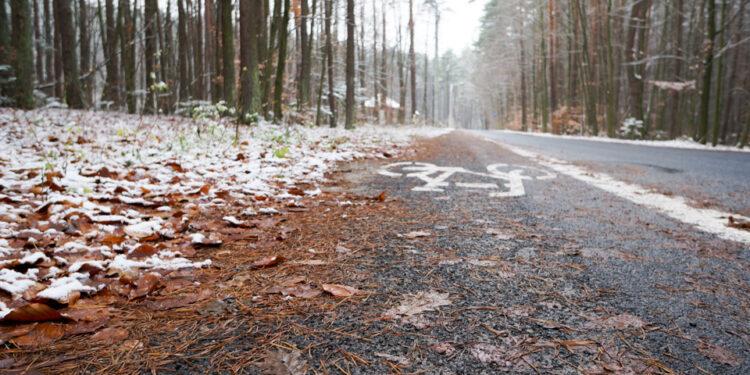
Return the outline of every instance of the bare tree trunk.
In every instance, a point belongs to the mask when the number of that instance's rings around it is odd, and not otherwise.
[[[310,15],[308,4],[308,0],[301,0],[300,38],[301,56],[300,66],[298,78],[297,104],[300,111],[304,111],[310,100],[310,85],[311,63],[311,48],[308,33],[308,22]]]
[[[196,99],[205,99],[205,89],[204,80],[205,68],[203,50],[203,41],[201,9],[201,1],[197,0],[195,4],[196,13],[192,18],[194,21],[193,51],[195,56],[194,69],[194,73],[195,75],[193,79],[195,82],[193,96]]]
[[[128,0],[120,0],[119,5],[120,11],[123,17],[123,33],[121,36],[121,42],[120,51],[121,49],[122,62],[125,78],[125,96],[128,113],[136,113],[136,99],[134,95],[135,87],[135,77],[134,34],[134,22],[133,17],[130,12]]]
[[[119,54],[117,54],[117,46],[116,17],[113,0],[105,0],[106,22],[106,56],[107,62],[106,66],[107,76],[105,92],[105,100],[113,102],[116,107],[120,105],[118,85],[119,87]]]
[[[731,94],[738,85],[739,78],[738,75],[739,61],[743,51],[739,48],[736,48],[731,65],[731,71],[728,82],[731,86],[729,89],[730,94],[728,96],[723,122],[725,124],[726,130],[722,138],[724,143],[728,143],[728,137],[730,132],[735,129],[733,126],[729,126],[730,122],[730,118],[733,108],[734,95]],[[734,36],[734,43],[739,45],[742,35],[741,31],[744,24],[744,20],[746,0],[741,0],[739,6],[739,13]]]
[[[413,119],[416,114],[417,109],[416,94],[416,62],[414,40],[414,31],[413,0],[409,0],[409,22],[410,44],[409,50],[411,94],[411,115]]]
[[[380,80],[380,97],[382,105],[387,106],[388,92],[387,65],[387,53],[386,20],[386,3],[383,3],[381,8],[382,18],[382,48],[381,57]]]
[[[84,107],[83,95],[80,84],[80,77],[78,63],[78,59],[75,48],[63,48],[62,52],[62,57],[64,76],[65,98],[70,108],[79,109]],[[73,20],[71,4],[70,0],[54,0],[55,18],[57,24],[59,24],[58,30],[61,34],[61,41],[63,46],[73,46],[75,43],[75,34],[73,26]]]
[[[88,27],[88,3],[84,0],[79,0],[79,15],[78,19],[79,23],[80,43],[80,69],[81,73],[85,78],[81,81],[83,88],[85,101],[90,102],[92,98],[94,79],[93,73],[91,70],[90,43],[90,37]],[[38,68],[41,68],[42,64],[41,56],[42,54],[41,49],[38,49],[37,64]],[[41,77],[41,71],[39,71],[39,77]]]
[[[145,0],[144,25],[145,49],[144,48],[145,60],[145,75],[146,89],[148,92],[145,102],[144,107],[144,113],[154,113],[156,109],[154,94],[156,76],[155,65],[156,43],[156,24],[157,4],[157,0]]]
[[[223,82],[223,93],[224,99],[229,107],[234,107],[235,103],[235,90],[234,39],[232,13],[233,8],[231,0],[220,0],[222,4],[221,11],[222,9],[222,60],[223,66],[222,70]]]
[[[333,50],[332,43],[331,25],[333,13],[333,0],[325,0],[325,24],[327,65],[328,81],[329,90],[328,99],[330,118],[329,125],[333,128],[337,127],[337,119],[336,102],[334,90]]]
[[[717,72],[716,91],[714,95],[714,110],[712,136],[711,142],[713,147],[717,145],[721,126],[720,120],[722,92],[723,86],[724,54],[721,52],[717,62]],[[719,37],[719,48],[724,48],[725,36],[727,5],[727,0],[722,0],[721,17]]]
[[[53,37],[53,20],[51,16],[50,4],[50,0],[43,0],[44,15],[45,49],[45,72],[46,74],[44,79],[47,84],[53,84],[55,80],[54,59],[55,43]],[[48,95],[55,95],[55,86],[51,85],[47,91]]]
[[[16,79],[14,93],[14,97],[17,107],[25,109],[30,109],[34,107],[33,92],[33,48],[32,41],[31,10],[28,0],[12,0],[11,6],[12,32],[11,37],[13,49],[12,54],[12,60]],[[0,5],[5,6],[4,2]]]
[[[354,0],[347,0],[347,37],[346,60],[346,112],[345,129],[354,129],[354,122],[355,100],[354,96],[355,90],[355,84],[354,80],[355,70],[355,21],[355,7]]]
[[[288,34],[289,31],[288,26],[290,15],[290,0],[284,0],[284,6],[283,13],[279,30],[279,43],[277,69],[274,88],[274,120],[278,122],[283,121],[283,104],[284,76],[286,65]]]
[[[6,8],[6,0],[0,0],[0,65],[10,65],[12,52],[9,23],[9,19]],[[0,95],[2,92],[2,88],[0,88]],[[39,80],[43,79],[40,75]],[[37,72],[37,74],[41,74],[41,72]]]
[[[189,95],[190,90],[189,85],[189,81],[187,69],[187,64],[189,60],[187,42],[186,14],[184,0],[177,0],[178,10],[178,32],[179,54],[179,83],[178,81],[179,88],[178,101],[185,101]]]
[[[674,0],[675,6],[675,22],[673,32],[674,58],[674,66],[672,71],[673,75],[672,79],[676,81],[680,79],[682,67],[682,56],[683,44],[682,39],[683,17],[683,0]],[[682,128],[679,110],[681,97],[679,91],[674,90],[671,94],[669,111],[670,113],[669,138],[673,138],[682,133]]]
[[[260,29],[260,23],[263,22],[263,4],[262,0],[240,0],[240,38],[241,66],[240,70],[241,78],[240,105],[241,111],[239,115],[242,120],[244,120],[243,116],[260,112],[260,92],[258,71],[257,40]]]
[[[523,132],[527,131],[527,97],[526,74],[526,64],[524,38],[524,34],[523,32],[525,27],[523,18],[521,18],[521,25],[519,29],[520,67],[520,77],[521,81],[520,85],[521,91],[521,108],[522,112],[521,129]],[[522,1],[521,4],[522,7]]]
[[[706,144],[708,136],[710,102],[710,98],[712,83],[713,63],[714,55],[714,44],[717,32],[716,29],[716,12],[714,0],[708,0],[707,15],[707,42],[703,76],[702,80],[700,106],[698,121],[698,131],[696,141]]]
[[[44,77],[43,66],[43,59],[42,36],[40,31],[39,8],[37,0],[32,0],[33,8],[33,26],[34,46],[36,51],[35,62],[35,74],[38,83],[41,83]],[[7,31],[8,22],[5,5],[5,1],[0,1],[0,22],[4,30],[0,30],[0,58],[0,65],[4,64],[2,55],[4,49],[9,48],[8,29]],[[79,17],[79,19],[83,19],[85,17]]]

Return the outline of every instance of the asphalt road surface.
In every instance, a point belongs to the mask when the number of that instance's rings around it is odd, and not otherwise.
[[[455,132],[420,143],[415,152],[381,162],[359,162],[342,167],[341,181],[329,187],[329,191],[347,190],[338,203],[314,206],[315,219],[276,250],[291,260],[311,257],[298,269],[289,267],[289,277],[301,274],[310,279],[327,271],[330,282],[355,287],[361,292],[343,301],[324,296],[309,300],[269,295],[237,304],[279,314],[273,323],[245,314],[222,312],[222,335],[201,338],[202,346],[190,346],[170,367],[180,373],[215,372],[217,364],[239,363],[242,353],[255,352],[270,344],[285,351],[299,350],[309,373],[385,374],[390,373],[461,374],[524,373],[535,374],[750,373],[750,270],[747,243],[730,240],[663,213],[615,190],[609,192],[564,172],[576,170],[547,163],[468,132]],[[587,142],[548,140],[489,133],[483,134],[575,162],[593,175],[605,171],[630,182],[662,182],[665,189],[675,186],[666,176],[685,185],[712,177],[728,185],[718,201],[726,205],[738,203],[723,199],[747,188],[747,176],[739,176],[745,155],[655,149]],[[712,188],[695,185],[690,190],[710,194]],[[237,372],[258,373],[261,368],[249,366]],[[371,199],[385,191],[386,201]],[[625,167],[643,171],[617,172]],[[226,343],[203,350],[209,343]],[[293,215],[286,225],[295,225]]]
[[[619,179],[630,181],[665,192],[683,196],[703,205],[707,205],[750,217],[750,153],[705,151],[572,139],[544,137],[499,131],[476,131],[477,134],[509,144],[530,149],[541,154],[576,163],[585,163],[591,168],[603,171]]]

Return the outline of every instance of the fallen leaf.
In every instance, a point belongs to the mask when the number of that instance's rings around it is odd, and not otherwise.
[[[65,318],[55,309],[45,304],[39,303],[30,303],[30,304],[20,307],[14,309],[4,317],[0,321],[11,322],[36,322],[63,319]]]
[[[736,218],[732,216],[729,216],[728,221],[729,221],[728,226],[733,228],[742,229],[750,229],[750,221],[739,218]]]
[[[355,288],[343,285],[331,284],[322,284],[321,286],[324,291],[336,297],[342,298],[346,298],[354,295],[360,291]]]
[[[91,341],[105,345],[111,345],[123,341],[127,339],[129,335],[129,330],[122,328],[113,328],[109,327],[111,328],[106,328],[98,332],[91,337]]]
[[[264,360],[259,366],[264,369],[264,374],[279,375],[304,375],[307,371],[307,362],[301,359],[301,353],[298,351],[287,352],[279,350],[280,351],[270,351],[266,353]]]
[[[147,244],[142,244],[136,248],[131,251],[128,255],[133,258],[144,258],[149,257],[158,253],[158,249],[151,245]]]
[[[251,266],[257,268],[274,266],[285,259],[283,256],[275,255],[271,256],[270,256],[259,259],[251,263]]]
[[[303,285],[279,286],[270,288],[265,292],[271,294],[278,293],[284,296],[289,296],[289,295],[300,298],[310,298],[318,296],[323,292],[319,289],[315,288],[308,284],[301,284]]]
[[[418,314],[423,312],[436,310],[438,307],[451,304],[448,293],[440,293],[433,291],[427,292],[419,292],[414,295],[409,295],[404,299],[400,305],[387,311],[384,316],[393,318],[399,316],[409,316]]]
[[[373,200],[377,201],[381,201],[381,202],[386,200],[386,192],[384,191],[378,195],[371,198]]]
[[[715,361],[732,366],[738,366],[742,364],[743,360],[732,352],[724,348],[714,345],[706,343],[701,343],[698,347],[698,351],[705,355],[707,357]]]
[[[129,294],[129,299],[133,299],[145,296],[151,293],[157,286],[161,280],[161,275],[154,273],[147,273],[140,277],[134,284],[135,289],[131,290]]]
[[[63,337],[65,333],[65,324],[61,323],[44,322],[36,325],[31,331],[24,335],[14,338],[13,341],[16,345],[23,346],[30,346],[37,347],[50,344]]]

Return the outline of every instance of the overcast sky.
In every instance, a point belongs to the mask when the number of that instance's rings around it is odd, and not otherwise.
[[[489,0],[475,0],[471,3],[467,0],[444,0],[445,6],[451,10],[444,12],[441,18],[440,37],[441,37],[440,46],[441,53],[451,49],[458,54],[465,48],[471,47],[478,37],[479,33],[480,20],[483,13],[484,6]]]

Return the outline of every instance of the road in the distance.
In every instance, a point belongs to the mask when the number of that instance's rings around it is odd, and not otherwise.
[[[521,147],[540,154],[575,163],[589,166],[623,181],[630,182],[665,193],[686,197],[701,206],[714,208],[733,213],[750,216],[750,153],[707,151],[648,146],[562,138],[544,137],[499,131],[477,131],[476,134],[515,146]]]

